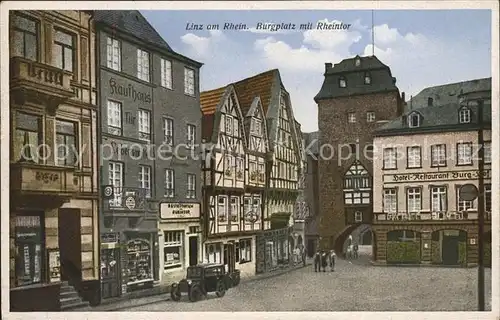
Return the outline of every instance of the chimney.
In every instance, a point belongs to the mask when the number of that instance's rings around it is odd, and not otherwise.
[[[402,92],[401,94],[401,98],[404,103],[405,101],[405,92]]]
[[[428,104],[429,108],[431,106],[433,106],[433,98],[432,97],[428,97]]]
[[[325,63],[325,73],[329,71],[328,70],[332,68],[332,63]]]

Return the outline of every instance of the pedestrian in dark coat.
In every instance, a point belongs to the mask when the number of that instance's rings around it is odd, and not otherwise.
[[[329,258],[330,256],[330,263],[331,271],[334,271],[335,265],[335,261],[336,255],[334,250],[331,250],[330,253]]]
[[[320,270],[320,266],[321,260],[320,262],[321,258],[320,253],[319,251],[315,253],[314,258],[314,266],[315,272],[321,271]]]
[[[321,263],[323,271],[324,272],[326,272],[326,269],[328,262],[327,252],[323,251],[322,250],[321,259]]]

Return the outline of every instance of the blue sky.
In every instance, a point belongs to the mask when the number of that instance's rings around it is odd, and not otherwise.
[[[371,55],[371,31],[372,15],[370,10],[359,10],[257,11],[184,11],[140,11],[175,51],[204,63],[201,72],[201,91],[213,89],[273,68],[279,69],[285,86],[290,93],[295,116],[305,132],[317,130],[317,107],[313,98],[321,87],[325,62],[337,63],[355,55]],[[375,55],[390,68],[400,90],[405,92],[407,98],[430,86],[462,81],[491,76],[491,14],[489,10],[381,10],[374,12]],[[294,30],[287,32],[259,32],[253,28],[259,23],[292,23],[299,24],[311,22],[315,25],[319,21],[334,21],[352,24],[348,31],[330,30]],[[204,24],[220,24],[221,31],[198,30],[186,30],[187,23]],[[222,30],[224,22],[244,23],[251,29],[246,31]]]

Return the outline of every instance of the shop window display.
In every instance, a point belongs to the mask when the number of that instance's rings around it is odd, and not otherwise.
[[[129,283],[130,283],[148,280],[153,280],[152,269],[152,260],[150,243],[148,241],[139,239],[129,241],[127,247],[128,261],[128,265]]]
[[[42,258],[43,254],[41,222],[40,216],[17,216],[15,220],[15,226],[16,262],[16,280],[18,286],[28,285],[42,282]]]

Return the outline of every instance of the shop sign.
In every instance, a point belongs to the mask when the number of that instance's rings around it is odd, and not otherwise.
[[[127,208],[131,210],[135,208],[136,206],[136,202],[134,197],[132,196],[128,196],[125,201],[125,204]]]
[[[49,252],[49,262],[50,278],[50,282],[59,282],[60,280],[60,254],[58,250],[52,250],[50,251]]]
[[[200,203],[160,203],[160,219],[191,219],[200,217]]]
[[[444,181],[461,180],[478,180],[481,174],[484,179],[491,179],[491,170],[484,170],[482,173],[478,170],[471,170],[469,171],[446,171],[442,172],[422,173],[412,173],[384,175],[384,183],[418,182]]]
[[[111,91],[111,95],[118,95],[123,97],[127,97],[132,98],[134,102],[138,101],[146,103],[151,103],[152,99],[151,98],[151,94],[149,93],[138,91],[132,84],[124,85],[118,84],[114,78],[110,78],[109,84]]]

